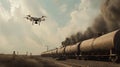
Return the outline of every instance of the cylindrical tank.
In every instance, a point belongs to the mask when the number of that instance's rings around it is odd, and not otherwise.
[[[48,54],[48,52],[46,52],[45,51],[44,56],[47,56]]]
[[[50,56],[54,55],[54,50],[51,50],[50,52]]]
[[[107,50],[114,49],[118,51],[120,51],[120,30],[116,30],[118,31],[114,31],[110,33],[106,34],[94,39],[95,38],[83,41],[80,45],[80,51],[85,52],[93,51],[100,50]]]
[[[71,45],[66,47],[65,52],[67,54],[77,53],[79,49],[78,48],[78,47],[80,43],[76,43],[75,45]]]
[[[50,50],[46,52],[47,57],[48,56],[52,56],[53,53],[52,50]]]
[[[59,55],[61,55],[65,53],[65,47],[61,47],[63,48],[58,48],[58,51],[57,51]]]
[[[84,41],[80,44],[80,51],[85,52],[92,51],[93,50],[93,46],[94,38],[93,39],[89,39]]]
[[[52,51],[54,56],[55,55],[57,54],[57,49],[55,49]]]
[[[67,46],[66,45],[65,54],[67,54],[71,53],[71,45]]]
[[[120,47],[120,30],[119,30],[112,32],[99,37],[95,39],[93,46],[93,49],[96,50],[109,50],[115,48],[116,50],[115,46],[119,46]],[[120,48],[119,48],[119,49],[120,49]]]

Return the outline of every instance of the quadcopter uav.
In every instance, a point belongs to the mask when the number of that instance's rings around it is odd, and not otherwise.
[[[38,17],[40,18],[36,17],[32,17],[31,15],[27,15],[25,18],[33,23],[32,24],[32,25],[37,24],[41,25],[40,24],[41,21],[45,21],[46,16]]]

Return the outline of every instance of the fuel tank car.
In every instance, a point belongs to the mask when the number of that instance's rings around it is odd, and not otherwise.
[[[51,52],[53,53],[51,54],[56,56],[57,54],[57,50],[59,49],[55,49]]]
[[[85,52],[92,51],[93,49],[93,43],[95,39],[93,38],[94,39],[90,39],[83,41],[80,45],[80,51]]]
[[[60,47],[62,48],[58,48],[58,55],[61,55],[65,53],[65,47]]]
[[[65,53],[68,54],[78,53],[79,49],[79,47],[80,43],[76,43],[75,45],[66,46]]]
[[[101,51],[115,49],[116,51],[120,51],[120,30],[119,30],[112,32],[101,36],[96,38],[91,39],[83,41],[80,46],[80,51],[85,52],[93,51],[100,50]]]
[[[114,49],[119,51],[120,49],[120,30],[118,30],[113,32],[112,32],[99,37],[94,40],[93,49],[94,50],[107,50]]]

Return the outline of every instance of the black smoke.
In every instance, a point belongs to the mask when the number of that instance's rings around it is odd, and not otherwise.
[[[101,9],[102,15],[104,18],[107,24],[107,27],[109,31],[118,30],[116,29],[120,28],[120,0],[106,0],[104,4],[103,4]]]
[[[120,0],[105,0],[105,1],[102,6],[101,9],[101,14],[98,15],[94,20],[91,26],[90,26],[86,29],[84,33],[78,32],[76,32],[78,33],[70,36],[71,37],[66,38],[63,45],[65,46],[70,45],[72,45],[78,42],[80,42],[84,40],[90,39],[91,38],[95,38],[110,32],[116,30],[120,28]]]
[[[94,34],[101,33],[103,34],[108,32],[106,21],[104,19],[102,15],[98,15],[95,19],[91,27],[92,30]]]
[[[75,33],[77,34],[71,35],[71,36],[66,38],[62,43],[62,46],[72,45],[80,41],[81,41],[85,40],[83,38],[83,34],[80,32]]]

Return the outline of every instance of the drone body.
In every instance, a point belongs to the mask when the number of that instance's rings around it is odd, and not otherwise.
[[[46,16],[43,16],[39,18],[37,17],[33,17],[30,15],[28,15],[25,17],[28,21],[29,19],[32,23],[32,25],[37,24],[41,25],[40,24],[41,21],[45,21]]]

